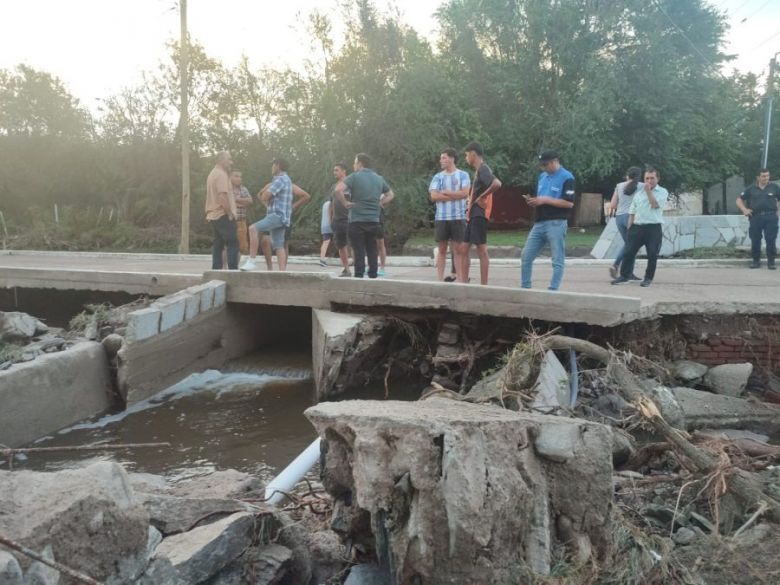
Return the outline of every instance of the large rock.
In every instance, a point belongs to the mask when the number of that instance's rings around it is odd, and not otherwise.
[[[197,476],[177,483],[172,486],[169,493],[179,497],[198,499],[227,499],[249,494],[260,490],[264,487],[259,479],[249,474],[233,469],[228,469],[211,473],[207,475]]]
[[[706,374],[703,379],[704,384],[714,392],[722,395],[738,397],[743,393],[753,369],[753,365],[749,363],[741,364],[725,364],[713,367]]]
[[[209,498],[205,499],[185,498],[154,494],[138,494],[137,499],[149,512],[151,524],[166,536],[194,529],[200,522],[212,522],[220,517],[248,510],[248,506],[242,502],[234,500]]]
[[[252,513],[240,512],[204,526],[199,527],[187,532],[168,537],[158,546],[154,554],[155,559],[167,558],[173,566],[179,579],[185,583],[193,585],[204,582],[215,575],[245,551],[252,543],[254,536],[255,517]]]
[[[27,342],[38,334],[44,333],[48,330],[47,326],[40,321],[25,313],[19,312],[0,312],[0,342]]]
[[[16,541],[34,550],[44,550],[49,544],[55,558],[97,580],[110,582],[121,573],[123,581],[132,580],[142,572],[146,563],[148,535],[148,516],[143,507],[135,503],[127,476],[122,467],[114,463],[100,462],[81,469],[48,473],[28,471],[0,472],[0,534],[12,535]],[[65,585],[73,582],[63,577],[61,583]],[[27,559],[19,559],[24,564],[28,563]]]
[[[358,401],[322,403],[305,411],[324,440],[324,485],[335,500],[334,521],[353,543],[372,543],[380,563],[395,568],[394,583],[510,583],[529,571],[549,573],[554,542],[587,541],[598,555],[609,544],[612,495],[611,434],[605,426],[585,421],[525,413],[433,397],[422,402]],[[537,454],[540,433],[567,436],[567,445],[553,456],[543,447],[545,458]],[[559,538],[558,524],[567,526],[566,538]]]
[[[679,360],[672,363],[669,369],[673,377],[684,384],[693,384],[699,382],[709,369],[708,366],[696,362],[685,360]]]

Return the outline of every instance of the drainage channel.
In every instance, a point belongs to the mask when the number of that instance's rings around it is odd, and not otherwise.
[[[100,460],[113,460],[136,472],[160,474],[175,480],[230,468],[246,472],[268,481],[315,438],[314,429],[302,414],[314,397],[310,352],[288,351],[273,352],[261,351],[228,363],[221,371],[209,370],[195,374],[145,400],[131,406],[126,410],[88,419],[35,441],[30,447],[49,447],[103,443],[132,443],[169,442],[171,447],[95,453],[86,452],[36,453],[15,462],[15,468],[52,471],[81,466]]]

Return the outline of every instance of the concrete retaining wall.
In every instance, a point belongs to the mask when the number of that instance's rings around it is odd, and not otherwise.
[[[360,324],[366,319],[366,315],[346,314],[314,309],[312,313],[312,365],[316,392],[318,401],[328,399],[330,391],[338,377],[346,351],[351,350],[358,334]]]
[[[309,309],[297,307],[268,307],[234,304],[227,306],[225,282],[211,281],[158,299],[147,308],[130,313],[125,343],[117,356],[117,374],[120,397],[129,404],[143,400],[196,372],[223,367],[227,361],[243,356],[271,343],[277,345],[291,336],[296,336],[299,344],[308,345]]]
[[[13,447],[19,446],[106,410],[111,406],[114,393],[110,377],[108,359],[102,345],[95,342],[82,342],[65,351],[43,355],[30,362],[14,365],[8,370],[0,372],[0,443]]]
[[[750,247],[750,240],[748,233],[748,219],[741,215],[722,215],[718,216],[695,216],[665,217],[664,236],[660,254],[664,256],[670,256],[683,251],[705,247]],[[615,258],[623,243],[614,220],[611,218],[591,252],[591,256],[600,259]]]

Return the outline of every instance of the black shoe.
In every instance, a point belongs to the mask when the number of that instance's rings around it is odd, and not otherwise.
[[[456,276],[453,276],[451,275],[446,277],[442,280],[445,282],[455,282],[456,280]]]
[[[774,263],[768,263],[767,269],[768,268],[770,270],[776,270],[776,267]]]
[[[611,281],[612,286],[613,285],[617,285],[622,284],[629,282],[627,278],[620,276],[619,277]]]
[[[644,279],[640,284],[641,287],[648,287],[652,284],[652,280],[650,279]]]
[[[644,280],[634,274],[632,274],[629,278],[630,281],[639,281]]]
[[[756,269],[760,268],[760,261],[753,261],[750,266],[751,269]]]

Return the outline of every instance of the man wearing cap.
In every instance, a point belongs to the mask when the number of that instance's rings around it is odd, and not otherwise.
[[[775,271],[776,242],[778,231],[778,201],[780,201],[780,186],[770,182],[770,171],[766,167],[759,170],[756,184],[750,186],[737,198],[736,205],[749,220],[749,235],[751,239],[752,261],[750,268],[759,268],[762,242],[762,234],[766,242],[767,268]]]
[[[548,289],[554,291],[559,289],[563,277],[565,258],[565,240],[570,210],[574,207],[575,193],[574,176],[560,164],[558,152],[552,150],[545,150],[539,156],[539,161],[542,171],[538,179],[537,192],[536,197],[527,197],[528,204],[536,210],[536,219],[523,248],[521,262],[521,287],[529,290],[532,285],[532,270],[534,261],[545,245],[549,244],[551,252],[553,273]]]

